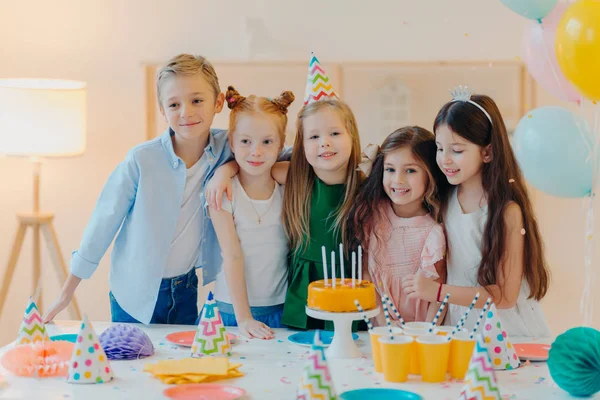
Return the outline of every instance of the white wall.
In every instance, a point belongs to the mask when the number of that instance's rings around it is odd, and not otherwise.
[[[420,0],[396,0],[369,2],[355,0],[305,1],[238,1],[178,0],[171,2],[152,0],[86,0],[79,2],[65,0],[21,2],[0,0],[0,77],[41,77],[74,79],[88,81],[88,147],[84,156],[74,159],[48,161],[42,171],[42,208],[56,212],[55,224],[65,257],[77,248],[84,227],[107,176],[132,146],[145,139],[143,62],[161,62],[180,52],[200,53],[214,60],[283,60],[308,61],[308,51],[315,50],[323,62],[373,60],[511,60],[520,54],[520,37],[525,21],[505,8],[496,0]],[[539,194],[536,205],[554,274],[552,290],[544,304],[552,326],[557,333],[580,322],[578,302],[583,280],[583,224],[578,201],[555,199]],[[4,270],[16,227],[15,212],[28,210],[31,204],[31,166],[24,160],[0,159],[0,272]],[[0,344],[14,339],[27,297],[31,294],[31,243],[27,240],[4,311],[0,317]],[[110,257],[107,253],[93,279],[83,283],[77,293],[82,308],[92,319],[109,320],[107,275]],[[47,254],[43,251],[44,283],[44,301],[47,306],[58,292],[59,284],[50,266]],[[58,318],[69,318],[64,312]]]

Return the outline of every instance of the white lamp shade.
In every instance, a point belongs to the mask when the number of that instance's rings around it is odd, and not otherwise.
[[[80,155],[85,151],[86,143],[86,86],[84,82],[61,80],[39,79],[0,79],[0,154],[20,156],[65,157]]]

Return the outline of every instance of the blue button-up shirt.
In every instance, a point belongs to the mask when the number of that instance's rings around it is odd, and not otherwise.
[[[75,276],[85,279],[92,275],[116,234],[117,235],[111,256],[110,287],[120,306],[133,317],[143,323],[148,324],[152,317],[175,231],[186,180],[186,165],[174,152],[171,137],[172,131],[168,129],[161,136],[134,147],[112,173],[104,187],[84,233],[79,249],[72,254],[71,271]],[[216,234],[205,208],[201,220],[203,227],[203,237],[196,256],[196,267],[203,267],[203,281],[206,285],[214,280],[222,264],[222,257]],[[213,175],[216,168],[232,158],[232,154],[227,138],[227,131],[212,129],[205,150],[209,166],[203,178],[203,186]]]

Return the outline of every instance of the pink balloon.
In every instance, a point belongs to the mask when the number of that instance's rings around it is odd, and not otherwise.
[[[536,81],[541,86],[552,95],[562,100],[570,102],[579,102],[581,99],[581,95],[577,90],[566,78],[559,67],[554,49],[556,30],[558,24],[562,16],[570,4],[564,3],[559,3],[546,18],[542,19],[542,25],[537,22],[530,22],[525,29],[523,39],[523,59],[530,73]]]

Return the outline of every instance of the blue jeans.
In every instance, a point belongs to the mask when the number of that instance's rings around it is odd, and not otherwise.
[[[278,305],[254,307],[250,307],[251,314],[254,319],[265,324],[271,328],[286,328],[281,322],[283,311],[283,304]],[[224,325],[227,326],[237,327],[238,325],[235,316],[232,304],[216,301]],[[198,324],[202,313],[201,312],[196,323]]]
[[[174,324],[191,325],[195,324],[198,314],[197,300],[198,296],[198,280],[195,269],[193,269],[186,274],[171,278],[162,279],[157,300],[152,318],[150,324]],[[121,322],[140,323],[122,309],[111,292],[109,293],[111,310],[112,322]]]

